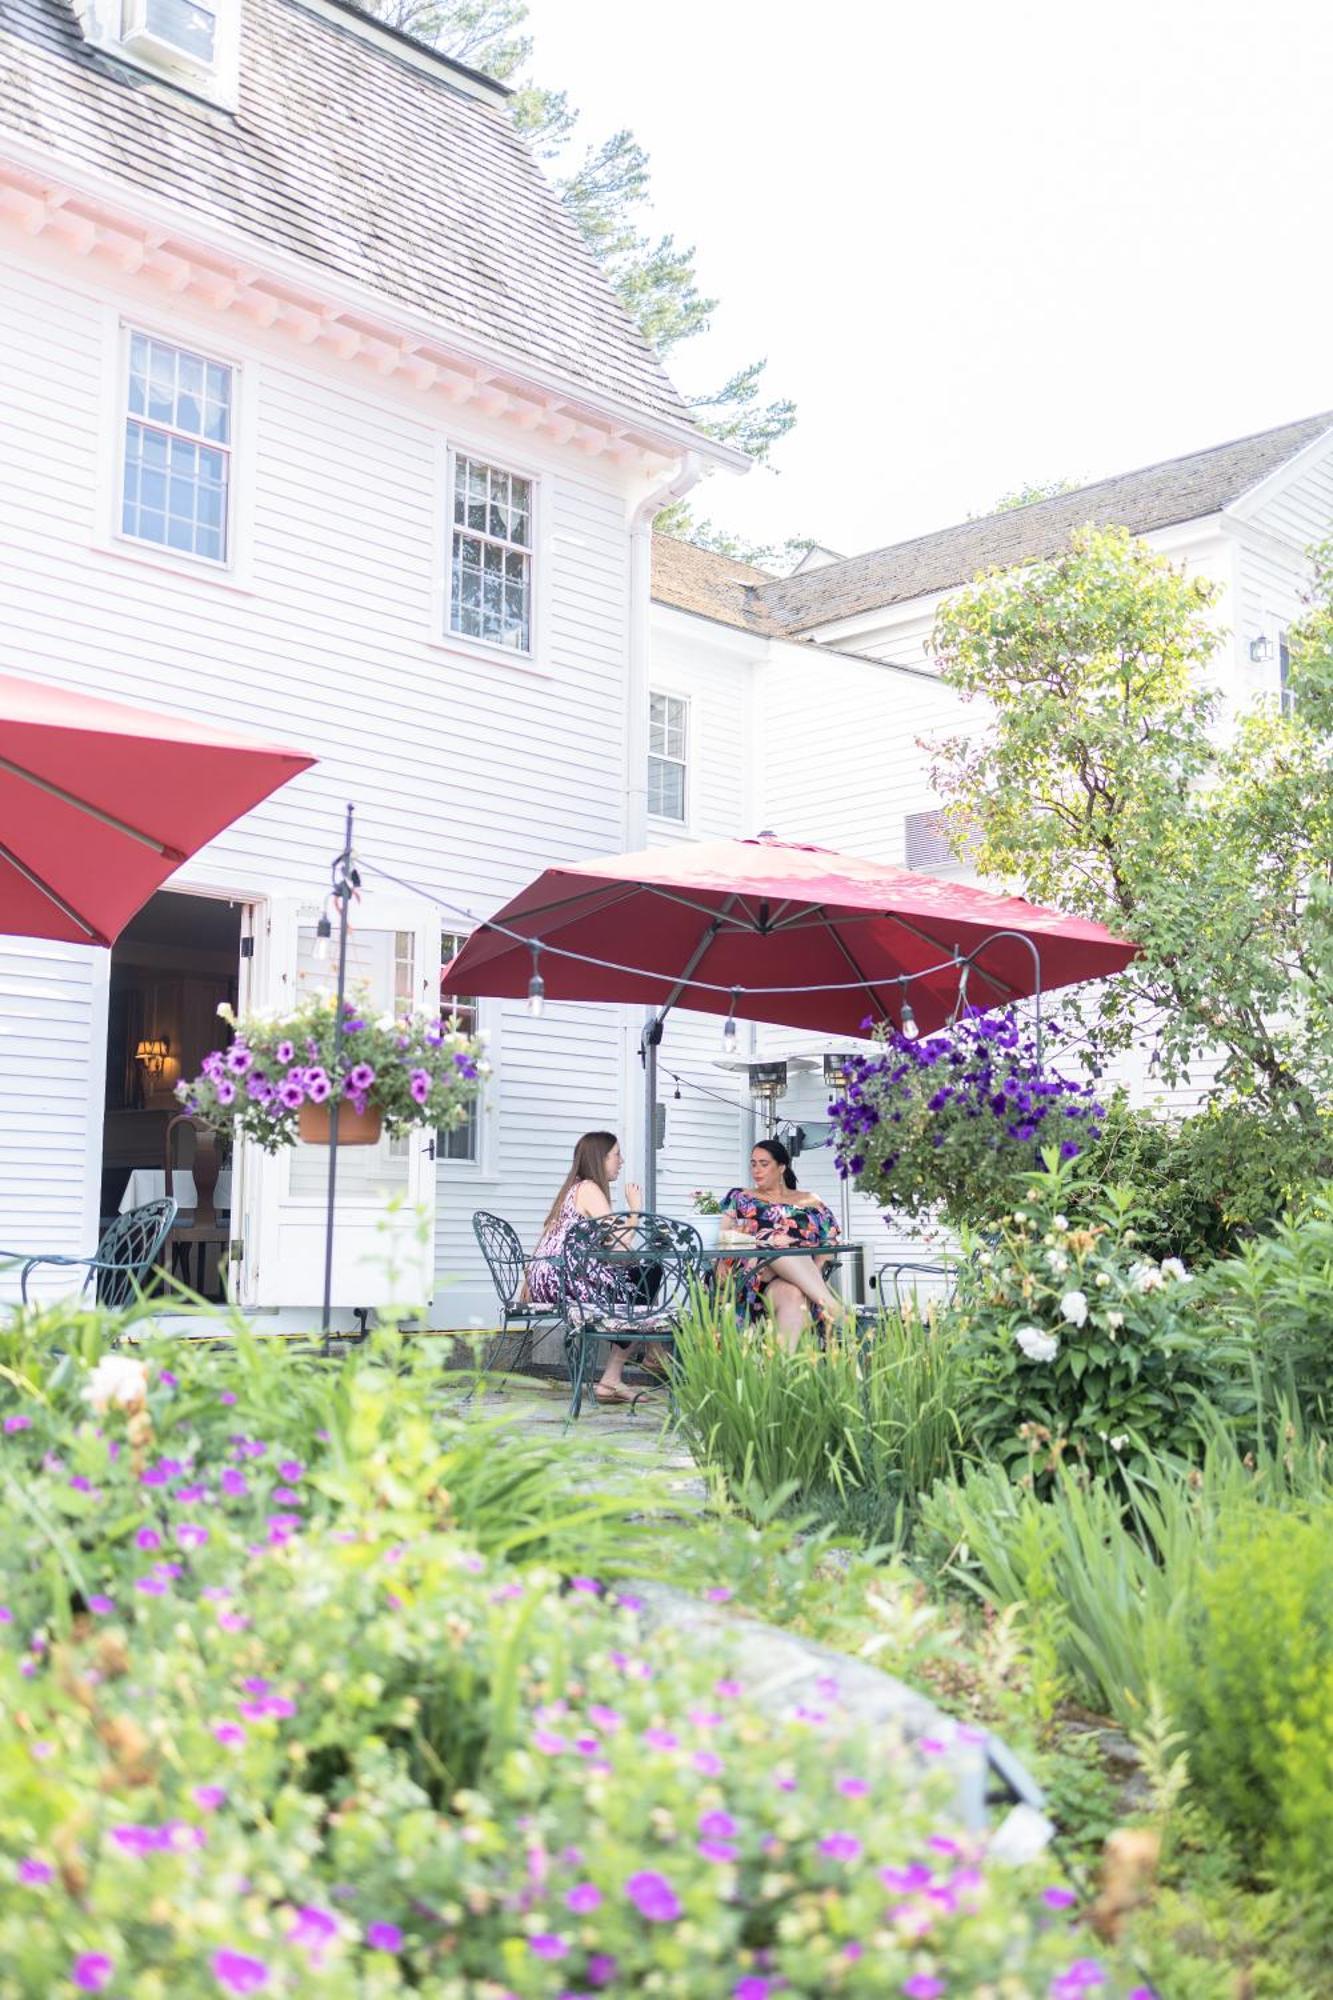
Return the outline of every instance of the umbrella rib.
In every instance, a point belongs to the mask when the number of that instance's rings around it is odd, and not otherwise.
[[[732,892],[721,911],[678,892],[672,892],[654,884],[638,884],[638,888],[649,894],[717,920],[718,928],[728,926],[742,932],[759,931],[758,920],[752,917],[746,922],[730,915],[738,901],[744,909],[744,898],[737,892]]]
[[[110,942],[105,935],[91,925],[54,889],[31,869],[4,843],[0,841],[0,859],[6,862],[84,934],[91,943],[107,947]]]
[[[180,865],[186,858],[183,852],[83,799],[7,758],[0,756],[0,770],[69,806],[73,809],[138,842],[166,859]]]
[[[571,896],[565,897],[524,912],[512,919],[513,924],[522,924],[567,912],[605,892],[610,885],[603,881],[593,884]],[[640,884],[628,883],[621,886],[619,894],[612,896],[599,906],[599,911],[614,908],[618,903],[639,892]],[[491,927],[493,920],[488,919],[479,926],[477,935]],[[497,932],[496,935],[504,936],[505,932]]]
[[[839,950],[861,982],[862,986],[873,1006],[886,1021],[892,1018],[875,988],[870,982],[841,935],[822,907],[819,913],[825,928]]]
[[[730,912],[731,904],[737,899],[733,896],[721,912],[708,912],[710,921],[665,1004],[658,1014],[659,1020],[664,1020],[666,1015],[679,1001],[681,996],[693,983],[692,976],[699,966]]]

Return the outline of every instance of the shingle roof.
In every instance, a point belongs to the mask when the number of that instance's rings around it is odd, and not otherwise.
[[[687,410],[513,129],[503,101],[357,25],[290,0],[244,0],[240,102],[234,117],[113,61],[85,44],[68,0],[0,0],[0,127],[172,202],[188,217],[216,221],[432,316],[441,328],[498,350],[520,373],[525,360],[644,417],[689,422]]]
[[[652,596],[655,601],[746,631],[781,636],[781,629],[755,602],[755,587],[773,581],[770,572],[665,535],[654,534],[652,549]]]
[[[795,633],[966,583],[984,569],[1050,558],[1065,544],[1072,529],[1088,523],[1125,525],[1137,534],[1213,514],[1264,479],[1333,426],[1333,411],[1304,420],[1116,477],[1040,502],[964,522],[934,533],[792,577],[764,582],[747,608],[751,616],[767,616],[783,633]]]

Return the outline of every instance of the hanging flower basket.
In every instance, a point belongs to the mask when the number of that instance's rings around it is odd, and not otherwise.
[[[339,1116],[338,1131],[339,1147],[376,1145],[382,1135],[383,1115],[380,1105],[368,1105],[365,1111],[359,1113],[349,1104],[344,1104]],[[298,1138],[302,1144],[327,1146],[331,1143],[332,1111],[330,1102],[320,1104],[307,1101],[300,1106],[297,1119]]]
[[[346,999],[340,1033],[335,1001],[315,995],[285,1016],[237,1019],[225,1005],[218,1012],[235,1030],[230,1046],[208,1054],[197,1078],[176,1088],[189,1113],[211,1127],[250,1139],[272,1153],[297,1143],[328,1144],[330,1105],[340,1103],[339,1146],[375,1144],[383,1130],[394,1138],[418,1128],[448,1131],[462,1125],[489,1072],[481,1039],[462,1034],[437,1015],[397,1014],[372,1018],[363,1000]]]

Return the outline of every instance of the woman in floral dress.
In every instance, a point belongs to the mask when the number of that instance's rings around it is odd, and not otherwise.
[[[819,1197],[799,1189],[788,1150],[777,1140],[758,1141],[751,1155],[752,1187],[731,1189],[720,1204],[725,1225],[771,1245],[832,1245],[840,1239],[833,1213]],[[719,1267],[719,1275],[733,1271],[746,1315],[753,1319],[771,1311],[784,1346],[793,1351],[812,1314],[820,1323],[845,1317],[846,1307],[827,1285],[825,1274],[832,1261],[806,1255],[748,1264],[742,1256]]]
[[[560,1263],[565,1239],[573,1225],[582,1218],[612,1214],[611,1189],[623,1169],[618,1139],[612,1132],[596,1131],[584,1134],[576,1144],[571,1168],[548,1214],[530,1266],[528,1297],[532,1303],[555,1306],[560,1299]],[[595,1401],[605,1404],[622,1403],[634,1404],[641,1398],[624,1385],[621,1378],[631,1349],[623,1343],[611,1343],[607,1366],[594,1388]],[[625,1192],[631,1218],[642,1209],[642,1195],[637,1184],[627,1183]],[[601,1301],[589,1296],[582,1302],[593,1306]]]

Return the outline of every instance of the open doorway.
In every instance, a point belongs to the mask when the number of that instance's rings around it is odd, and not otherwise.
[[[123,932],[111,952],[101,1206],[104,1228],[114,1215],[168,1192],[176,1194],[184,1227],[162,1261],[207,1297],[221,1298],[230,1216],[230,1160],[221,1156],[211,1198],[216,1215],[207,1217],[208,1190],[196,1242],[182,1240],[194,1217],[195,1132],[188,1122],[171,1125],[182,1109],[175,1095],[176,1084],[197,1074],[204,1055],[227,1040],[225,1025],[217,1019],[218,1005],[237,1001],[244,908],[241,903],[165,890],[154,895]],[[201,1181],[212,1172],[201,1158]]]

